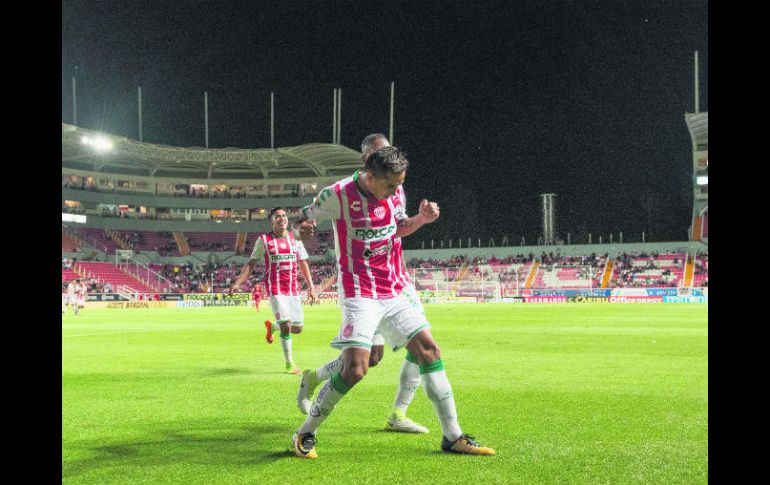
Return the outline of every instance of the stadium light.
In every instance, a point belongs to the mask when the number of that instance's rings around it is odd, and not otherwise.
[[[113,144],[110,140],[103,136],[90,137],[88,136],[83,136],[80,141],[85,145],[93,147],[96,151],[101,152],[106,152],[112,150]]]
[[[705,176],[698,176],[696,180],[697,185],[701,186],[706,185],[708,185],[708,177],[707,175]]]

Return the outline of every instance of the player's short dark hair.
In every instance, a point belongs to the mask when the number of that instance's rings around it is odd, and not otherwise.
[[[365,163],[369,155],[374,151],[374,147],[376,140],[381,139],[388,141],[386,135],[379,133],[375,133],[367,136],[363,139],[361,146],[362,157],[364,162]]]
[[[270,210],[268,214],[268,218],[271,220],[276,211],[281,210],[287,211],[286,210],[286,209],[282,207],[278,206],[280,207],[275,207]]]
[[[367,159],[365,163],[366,169],[376,178],[383,178],[391,174],[399,174],[405,171],[408,167],[409,163],[404,152],[398,148],[393,146],[387,146],[379,149],[372,153]]]

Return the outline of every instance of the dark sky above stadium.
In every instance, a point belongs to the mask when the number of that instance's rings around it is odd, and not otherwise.
[[[137,87],[142,86],[144,141],[179,146],[204,146],[203,92],[209,95],[209,147],[270,147],[270,91],[275,93],[275,146],[331,141],[333,88],[343,88],[341,143],[359,150],[361,138],[372,132],[388,133],[390,81],[396,82],[394,142],[407,151],[411,164],[405,185],[411,213],[423,197],[438,201],[443,210],[440,221],[421,230],[418,238],[474,237],[534,241],[542,231],[539,193],[557,193],[557,226],[563,238],[569,231],[573,242],[584,242],[589,231],[606,239],[623,231],[625,240],[639,240],[644,230],[649,240],[686,240],[692,210],[691,145],[683,114],[694,111],[694,51],[700,51],[700,111],[708,111],[708,2],[704,0],[610,1],[569,0],[400,2],[220,1],[100,1],[66,0],[62,2],[62,122],[73,123],[71,77],[77,78],[78,126],[138,138]]]

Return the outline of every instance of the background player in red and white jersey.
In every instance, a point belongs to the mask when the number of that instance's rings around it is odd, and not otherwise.
[[[275,317],[275,323],[265,321],[267,342],[272,344],[273,338],[272,333],[280,328],[280,339],[286,363],[286,371],[293,374],[300,374],[294,363],[292,352],[292,333],[297,334],[301,333],[304,323],[304,314],[300,297],[298,274],[301,274],[308,286],[308,300],[311,305],[315,303],[317,298],[308,263],[308,255],[302,242],[296,239],[288,229],[288,219],[285,209],[278,207],[271,210],[269,214],[273,227],[271,232],[263,234],[256,242],[249,261],[244,267],[236,280],[231,287],[230,292],[238,289],[261,260],[265,266],[264,283],[269,301]]]
[[[75,315],[79,315],[80,305],[79,293],[81,290],[80,279],[75,279],[77,280],[70,281],[67,287],[67,299],[68,303],[73,310]]]
[[[62,302],[62,314],[63,316],[66,312],[67,307],[69,296],[68,298],[67,289],[68,285],[63,284],[62,293],[61,295],[62,299],[61,304]]]
[[[79,310],[84,308],[86,290],[87,290],[85,282],[82,282],[78,279],[76,279],[77,285],[75,289],[75,293],[77,301],[76,306],[78,310],[77,315],[79,312]]]
[[[295,456],[316,459],[316,430],[332,411],[341,398],[366,375],[374,334],[379,330],[395,350],[405,346],[418,362],[422,383],[440,421],[443,435],[441,446],[442,451],[476,455],[495,455],[494,449],[479,445],[471,435],[463,433],[457,420],[455,403],[438,346],[429,330],[430,326],[416,301],[411,295],[413,289],[404,270],[401,237],[409,235],[425,224],[435,221],[440,216],[437,204],[422,200],[417,217],[406,217],[403,184],[409,162],[403,152],[395,147],[381,147],[367,158],[364,169],[321,190],[311,206],[303,207],[301,223],[297,226],[303,236],[312,232],[316,219],[331,219],[334,231],[342,320],[338,336],[332,341],[332,346],[343,350],[342,370],[333,374],[319,392],[305,421],[292,437]]]
[[[255,308],[257,312],[259,311],[259,307],[262,296],[262,285],[259,283],[257,283],[252,290],[252,299],[254,300],[255,304]],[[271,335],[269,340],[271,341],[272,339],[272,335]]]

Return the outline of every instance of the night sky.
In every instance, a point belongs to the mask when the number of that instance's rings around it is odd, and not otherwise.
[[[541,231],[540,193],[557,193],[557,229],[563,239],[569,231],[573,242],[586,242],[588,231],[606,238],[623,230],[625,241],[640,240],[643,230],[652,241],[686,240],[692,210],[691,145],[683,114],[694,111],[693,72],[694,50],[700,55],[700,111],[708,111],[708,3],[703,0],[649,1],[506,1],[381,2],[95,1],[62,2],[62,122],[73,123],[71,77],[77,78],[78,126],[138,139],[137,86],[142,86],[144,141],[179,146],[204,146],[203,91],[209,95],[209,147],[269,148],[270,91],[275,91],[275,146],[331,141],[333,88],[342,88],[342,144],[359,150],[362,137],[373,132],[388,133],[390,81],[396,81],[394,143],[406,150],[411,163],[405,185],[410,213],[414,213],[421,197],[437,201],[442,208],[442,218],[413,236],[420,239],[469,237],[534,242]]]

